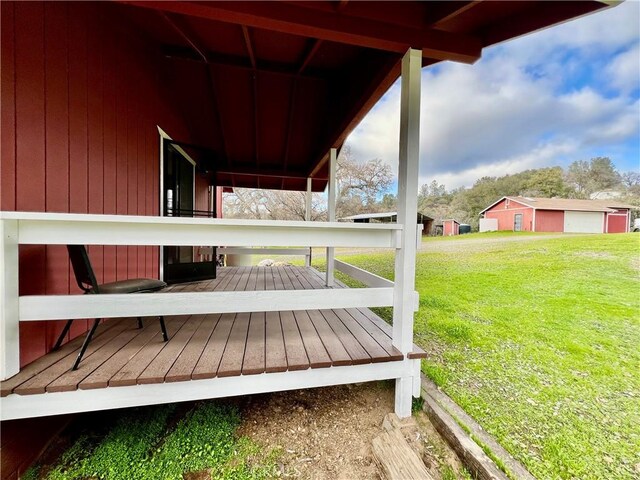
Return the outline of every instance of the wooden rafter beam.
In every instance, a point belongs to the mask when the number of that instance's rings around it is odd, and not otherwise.
[[[370,19],[351,17],[335,12],[312,11],[306,8],[281,2],[196,2],[123,0],[123,3],[159,10],[274,31],[402,54],[409,48],[421,49],[424,57],[442,60],[450,60],[473,64],[481,56],[482,44],[480,39],[467,35],[447,32],[435,29],[414,29]]]
[[[523,10],[519,13],[510,17],[508,22],[504,22],[501,26],[493,25],[487,26],[481,34],[485,45],[490,45],[536,31],[564,21],[588,14],[603,8],[603,3],[595,2],[559,1],[552,2],[541,2]]]
[[[304,71],[322,44],[322,40],[314,40],[311,45],[307,50],[303,57],[302,61],[301,61],[297,70],[297,76],[302,75]]]
[[[257,64],[255,55],[251,40],[249,31],[247,27],[243,25],[242,27],[243,36],[248,55],[253,69],[256,70],[257,68]]]
[[[258,109],[258,81],[257,62],[248,27],[244,26],[241,26],[246,49],[253,69],[252,76],[253,106],[254,134],[255,160],[258,170],[260,167],[259,142]],[[258,188],[260,188],[260,179],[258,176],[257,183]]]
[[[225,159],[228,159],[228,151],[226,143],[217,94],[214,75],[213,66],[206,51],[193,33],[189,31],[186,25],[178,19],[171,16],[165,12],[159,11],[161,17],[181,36],[185,39],[185,40],[202,59],[206,64],[208,80],[209,80],[210,90],[213,106],[220,130],[222,147]]]
[[[298,80],[318,50],[323,41],[321,40],[318,39],[311,41],[310,46],[308,47],[303,55],[298,67],[296,76],[294,77],[292,85],[290,106],[288,114],[288,119],[285,146],[285,150],[283,171],[286,172],[289,158],[291,135],[293,125],[295,104],[298,87]],[[280,187],[284,189],[284,176]]]
[[[426,21],[425,23],[430,26],[438,26],[471,9],[481,3],[482,0],[475,0],[473,1],[458,1],[436,2],[427,2],[426,5],[427,10]]]
[[[166,57],[180,60],[200,62],[208,63],[212,65],[237,68],[287,76],[293,76],[298,75],[309,78],[325,80],[332,72],[319,69],[310,70],[305,68],[305,72],[299,74],[299,67],[292,66],[287,64],[263,60],[256,64],[255,70],[250,59],[244,56],[217,53],[217,52],[206,51],[205,54],[208,61],[204,61],[201,56],[190,47],[170,45],[163,45],[161,48],[162,54]]]

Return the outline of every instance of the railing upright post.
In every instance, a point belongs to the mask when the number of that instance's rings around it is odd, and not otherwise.
[[[19,293],[18,288],[19,275],[18,264],[19,258],[18,235],[18,220],[1,219],[0,224],[0,305],[0,380],[4,380],[18,373],[20,365],[19,338]]]
[[[422,51],[409,48],[402,61],[400,131],[399,140],[398,197],[398,213],[397,222],[403,226],[401,240],[396,251],[393,317],[393,345],[405,355],[411,351],[413,342],[413,313],[415,302],[414,292],[415,288],[415,274],[417,223],[417,203],[419,163],[420,117],[420,99]],[[414,375],[396,379],[395,412],[400,418],[411,416],[411,395],[416,389]]]
[[[331,148],[329,154],[329,171],[328,194],[328,222],[335,222],[336,202],[336,174],[337,152],[336,148]],[[326,286],[334,286],[334,274],[335,264],[334,266],[335,250],[332,246],[326,249]]]
[[[306,192],[305,199],[305,221],[311,221],[312,197],[312,178],[307,178]],[[310,246],[307,255],[305,255],[305,267],[311,267],[311,254],[312,250]]]

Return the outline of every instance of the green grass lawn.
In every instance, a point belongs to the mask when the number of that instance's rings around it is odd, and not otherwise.
[[[640,234],[570,237],[529,242],[490,242],[481,250],[466,251],[463,244],[459,250],[418,254],[416,286],[420,293],[420,309],[415,318],[415,341],[433,355],[423,365],[423,370],[538,478],[631,479],[640,475]],[[344,260],[389,278],[393,277],[393,260],[390,254],[344,256]]]

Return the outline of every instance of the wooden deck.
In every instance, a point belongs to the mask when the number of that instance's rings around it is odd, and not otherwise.
[[[83,339],[78,338],[22,368],[18,374],[0,383],[2,397],[12,394],[26,395],[196,380],[364,364],[403,360],[403,355],[391,345],[391,327],[367,308],[346,309],[217,314],[166,317],[170,341],[163,343],[158,320],[146,317],[143,329],[138,329],[136,320],[132,318],[109,320],[101,324],[77,371],[69,371]],[[221,267],[215,280],[176,285],[166,288],[167,294],[181,291],[298,290],[327,288],[320,273],[310,267]]]

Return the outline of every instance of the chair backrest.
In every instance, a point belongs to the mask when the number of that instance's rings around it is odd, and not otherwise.
[[[67,245],[67,248],[77,284],[85,293],[99,293],[99,287],[88,256],[86,249],[84,245]]]

